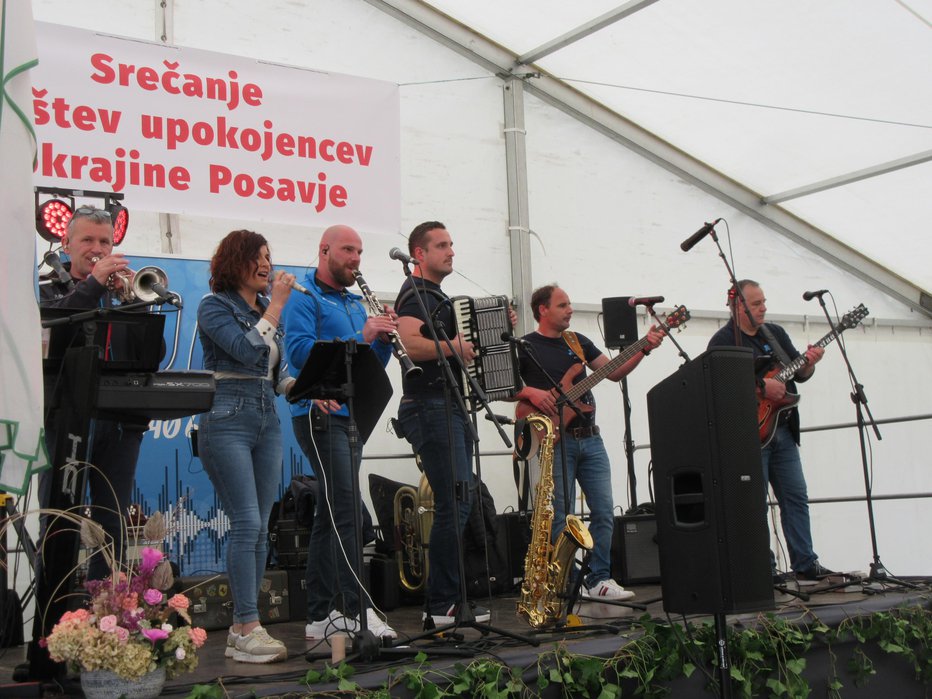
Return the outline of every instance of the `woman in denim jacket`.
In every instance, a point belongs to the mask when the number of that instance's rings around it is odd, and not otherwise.
[[[266,238],[248,230],[231,231],[220,243],[211,261],[211,293],[203,298],[198,309],[198,324],[205,368],[215,373],[217,389],[211,411],[199,418],[199,454],[231,525],[227,545],[227,568],[233,599],[233,623],[228,636],[226,656],[243,663],[269,663],[287,658],[284,644],[270,636],[260,624],[257,603],[267,555],[267,524],[280,481],[282,458],[281,429],[275,405],[276,393],[287,393],[294,381],[288,374],[279,319],[291,292],[294,276],[284,272],[271,282],[272,265]]]

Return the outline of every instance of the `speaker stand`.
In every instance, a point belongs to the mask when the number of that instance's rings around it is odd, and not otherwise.
[[[722,699],[731,699],[732,693],[732,689],[730,675],[730,659],[727,641],[727,631],[726,618],[724,613],[719,612],[714,615],[714,623],[715,627],[718,662],[719,697]]]

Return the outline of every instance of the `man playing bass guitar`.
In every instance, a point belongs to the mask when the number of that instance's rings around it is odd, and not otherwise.
[[[791,567],[798,579],[815,580],[834,573],[821,565],[813,549],[806,483],[799,454],[800,426],[798,410],[794,407],[780,411],[773,435],[762,449],[765,492],[769,482],[779,505],[782,528],[789,554]],[[732,313],[732,319],[714,334],[707,347],[738,346],[751,348],[755,357],[768,356],[786,364],[800,356],[785,330],[780,325],[765,323],[766,299],[760,285],[753,280],[746,279],[738,281],[738,286],[747,303],[750,319],[733,289],[729,294],[728,304]],[[758,402],[780,406],[788,392],[796,393],[795,381],[804,382],[813,376],[816,364],[823,358],[824,349],[810,345],[805,352],[805,362],[791,381],[784,382],[768,377],[758,379]],[[775,558],[771,552],[772,566],[776,575]]]
[[[661,344],[664,333],[653,326],[638,344],[638,348],[629,359],[613,368],[607,366],[611,361],[587,337],[568,332],[573,310],[567,292],[555,285],[547,285],[534,291],[531,298],[532,313],[538,324],[537,331],[526,335],[519,356],[521,376],[526,385],[515,395],[520,402],[515,414],[520,418],[531,412],[541,412],[556,420],[556,397],[550,389],[551,383],[528,357],[525,347],[529,344],[544,369],[554,381],[576,384],[585,379],[586,367],[597,373],[604,366],[609,373],[604,377],[617,381],[631,372],[650,351]],[[620,586],[610,575],[611,542],[614,524],[610,462],[595,421],[595,404],[591,393],[587,391],[578,404],[584,418],[577,418],[570,408],[563,409],[572,415],[561,436],[566,447],[568,490],[570,504],[575,500],[575,482],[579,481],[591,511],[589,530],[594,542],[589,572],[583,584],[583,596],[590,599],[622,600],[632,598],[635,593]],[[563,471],[561,449],[556,448],[553,469],[554,493],[554,537],[561,535],[567,512],[563,495]]]

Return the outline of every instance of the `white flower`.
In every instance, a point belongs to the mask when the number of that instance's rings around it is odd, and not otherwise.
[[[161,625],[161,629],[166,632],[170,633],[173,631],[173,627],[171,624],[165,623]]]
[[[180,661],[185,659],[186,655],[185,649],[179,646],[175,651],[175,655],[176,659]]]

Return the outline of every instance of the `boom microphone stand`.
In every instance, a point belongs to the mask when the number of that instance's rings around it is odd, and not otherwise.
[[[464,487],[459,487],[456,478],[456,465],[454,440],[452,400],[456,401],[463,415],[469,414],[464,399],[458,388],[451,366],[443,352],[441,338],[463,369],[461,359],[441,323],[428,312],[426,304],[422,296],[423,288],[418,288],[417,280],[413,276],[407,260],[401,260],[405,274],[409,279],[413,293],[423,318],[427,319],[423,326],[434,345],[442,376],[451,474],[451,491],[453,507],[454,527],[460,590],[460,600],[453,623],[431,629],[407,639],[412,641],[441,634],[447,631],[465,628],[473,628],[485,635],[491,632],[533,645],[540,645],[536,641],[477,620],[474,612],[468,603],[463,550],[463,540],[458,503],[468,496],[469,483],[464,483]],[[475,425],[469,420],[464,420],[464,426],[477,450],[479,439]],[[430,614],[429,607],[426,611],[429,620]],[[450,302],[445,298],[441,304]]]
[[[890,583],[908,588],[917,588],[914,584],[890,576],[879,556],[872,500],[872,488],[866,448],[865,428],[867,423],[864,417],[866,413],[870,425],[877,439],[882,441],[882,436],[870,410],[863,386],[857,379],[843,343],[839,339],[838,333],[826,307],[822,293],[817,293],[819,303],[831,329],[845,363],[853,390],[849,397],[855,405],[858,434],[865,489],[869,528],[872,550],[872,561],[870,565],[870,573],[865,580],[883,583]]]

